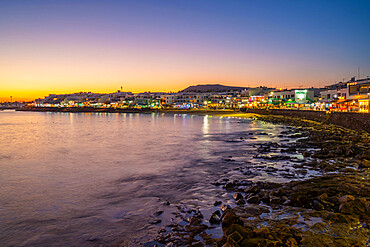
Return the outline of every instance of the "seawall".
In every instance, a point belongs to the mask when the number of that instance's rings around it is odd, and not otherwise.
[[[362,130],[370,133],[370,113],[360,113],[338,112],[327,113],[324,111],[296,110],[274,109],[268,110],[264,109],[246,109],[245,112],[258,114],[265,115],[280,115],[292,117],[297,117],[309,120],[320,122],[324,122],[340,126],[351,129]]]

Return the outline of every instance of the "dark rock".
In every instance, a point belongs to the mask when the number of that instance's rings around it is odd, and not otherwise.
[[[355,197],[351,195],[346,195],[339,198],[339,202],[340,204],[349,203],[347,202],[351,201],[355,200]]]
[[[222,227],[225,228],[226,228],[232,225],[233,224],[237,224],[243,226],[243,223],[239,217],[234,213],[232,209],[229,209],[225,211],[222,217]]]
[[[259,204],[261,200],[259,196],[257,195],[253,195],[255,196],[252,196],[248,198],[247,197],[247,202],[250,203],[255,204]]]
[[[345,203],[341,204],[340,208],[340,212],[345,214],[354,215],[358,215],[361,217],[360,218],[369,220],[370,210],[370,202],[369,202],[364,198],[359,198],[351,201],[347,201],[347,203]]]
[[[277,196],[281,196],[279,197],[286,195],[286,191],[282,188],[280,188],[277,193]]]
[[[283,196],[282,195],[281,200],[285,205],[286,203],[285,202],[289,200],[287,196]]]
[[[305,157],[310,157],[312,154],[309,152],[304,152],[301,154]]]
[[[281,199],[279,197],[273,196],[271,197],[270,198],[270,203],[275,204],[280,204],[281,203]]]
[[[236,224],[234,224],[232,225],[226,229],[225,234],[227,236],[229,236],[235,232],[237,232],[244,238],[251,238],[253,235],[253,230],[251,228],[247,227],[241,227],[243,226]]]
[[[358,167],[359,169],[370,168],[370,161],[366,159],[362,160],[362,161],[359,165]]]
[[[214,212],[213,213],[210,218],[209,221],[212,224],[219,224],[221,220],[221,212],[218,210]]]
[[[256,235],[263,238],[268,238],[269,234],[270,234],[270,230],[268,228],[264,227],[260,228],[255,230],[255,235]]]
[[[253,185],[255,186],[250,186],[248,187],[244,190],[246,194],[247,193],[258,193],[260,189],[259,188],[257,185]]]
[[[245,204],[245,200],[243,198],[239,198],[241,199],[237,200],[236,204],[239,205],[244,205]]]
[[[227,183],[224,187],[224,188],[228,190],[229,190],[233,188],[234,188],[235,184],[232,182]]]
[[[160,219],[154,219],[154,220],[149,223],[151,224],[158,224],[162,222]]]
[[[163,214],[164,211],[160,210],[162,211],[158,211],[154,213],[154,216],[158,216],[162,214]]]
[[[215,201],[214,206],[218,206],[222,204],[222,202],[220,201]]]
[[[227,243],[239,243],[243,238],[239,232],[236,231],[234,232],[227,237]]]
[[[325,193],[321,194],[321,195],[317,197],[319,201],[323,202],[327,200],[328,198],[328,197],[327,193]]]
[[[242,194],[238,192],[235,192],[234,196],[232,197],[236,200],[238,200],[243,198]]]
[[[313,208],[316,210],[321,211],[319,210],[324,210],[325,208],[319,201],[315,200],[313,202]]]
[[[223,204],[221,207],[221,209],[224,213],[227,209],[231,209],[232,208],[228,205],[226,204]]]

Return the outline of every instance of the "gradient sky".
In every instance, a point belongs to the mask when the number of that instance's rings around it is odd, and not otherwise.
[[[81,91],[112,92],[123,86],[125,91],[177,91],[191,85],[210,83],[240,86],[306,87],[327,85],[356,75],[359,66],[362,77],[370,76],[370,1],[321,1],[311,0],[305,1],[199,0],[185,0],[75,1],[1,0],[0,5],[0,100],[9,100],[11,95],[16,100],[33,99],[52,93],[61,93]]]

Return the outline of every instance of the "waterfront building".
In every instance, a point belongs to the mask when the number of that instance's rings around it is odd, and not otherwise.
[[[355,81],[357,82],[349,86],[349,95],[350,97],[353,101],[353,103],[358,103],[358,111],[361,112],[369,112],[370,98],[370,79],[368,78],[366,79],[362,79]]]
[[[173,107],[182,109],[183,108],[199,108],[204,106],[205,104],[205,100],[209,94],[202,93],[182,92],[181,93],[171,94],[165,96],[165,104]]]
[[[307,88],[305,89],[294,89],[286,90],[288,89],[282,90],[272,91],[268,96],[268,104],[275,106],[287,108],[310,108],[310,105],[315,102],[315,89],[313,88]]]

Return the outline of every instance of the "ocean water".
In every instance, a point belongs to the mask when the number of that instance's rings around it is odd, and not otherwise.
[[[249,176],[250,180],[286,181],[288,179],[276,173],[265,172],[260,166],[289,170],[291,161],[266,161],[254,158],[257,144],[269,142],[284,143],[279,134],[288,127],[264,123],[256,120],[174,114],[121,114],[99,113],[57,113],[0,111],[0,246],[114,246],[118,244],[137,246],[151,240],[162,227],[169,223],[172,212],[176,211],[176,206],[185,205],[200,209],[207,219],[214,209],[213,204],[217,199],[232,204],[232,196],[221,187],[211,184],[223,177],[234,179],[246,179],[239,169],[255,167],[257,172]],[[213,233],[217,237],[223,232],[217,227]],[[157,211],[165,211],[159,217]],[[162,221],[152,222],[158,218]]]

